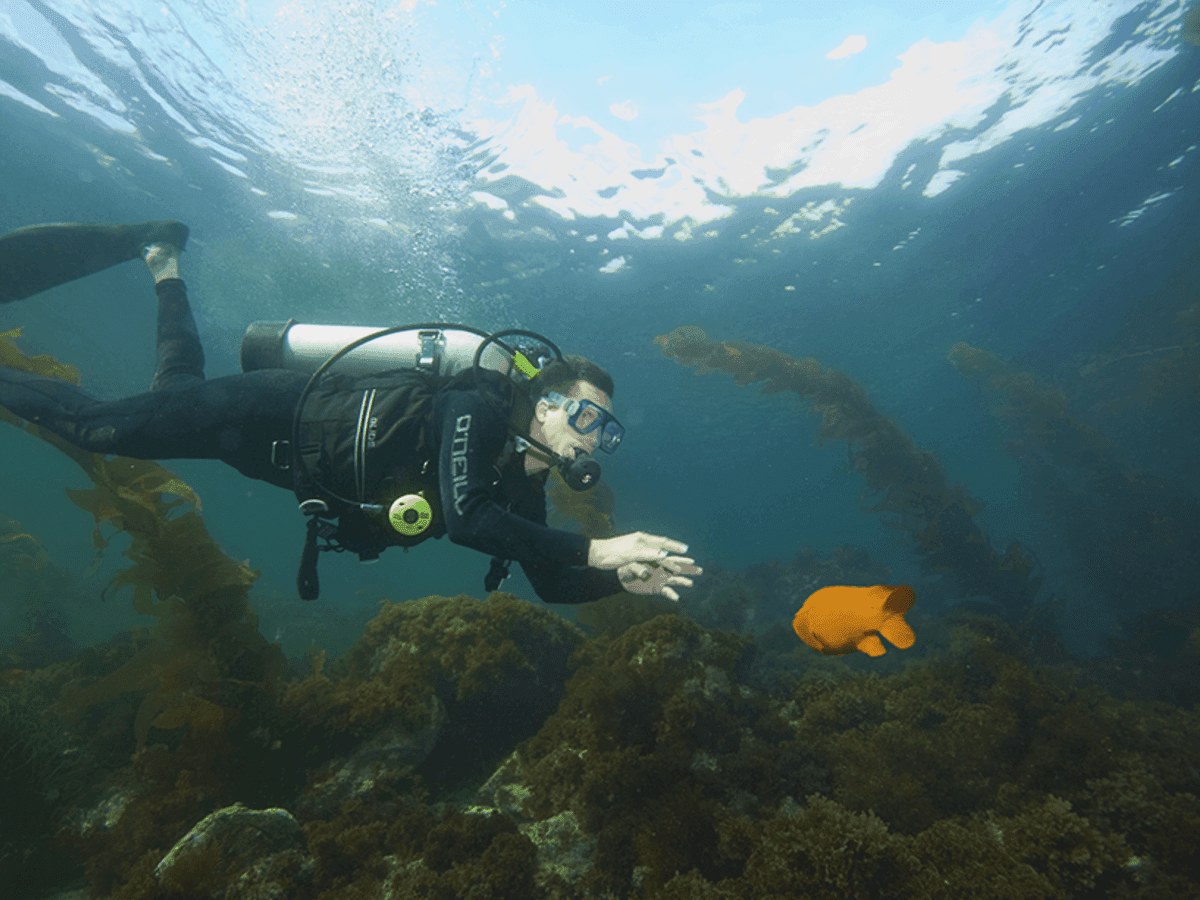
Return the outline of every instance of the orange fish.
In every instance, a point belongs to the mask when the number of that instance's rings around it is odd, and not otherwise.
[[[805,643],[826,655],[840,655],[859,650],[873,657],[883,655],[886,650],[879,636],[885,637],[898,648],[909,648],[915,643],[915,634],[903,617],[914,603],[914,591],[908,586],[877,585],[869,587],[833,586],[823,588],[810,595],[793,619],[794,630]]]

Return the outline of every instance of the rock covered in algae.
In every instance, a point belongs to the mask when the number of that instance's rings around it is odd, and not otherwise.
[[[300,824],[285,809],[252,810],[239,803],[210,813],[175,844],[153,871],[156,879],[168,892],[190,896],[200,895],[216,900],[250,898],[257,900],[301,900],[313,893],[305,888],[312,881],[313,865]]]
[[[346,800],[360,798],[370,802],[377,799],[377,787],[388,782],[392,774],[418,765],[424,761],[432,751],[446,721],[445,707],[435,694],[430,700],[430,717],[421,724],[409,725],[393,722],[384,726],[374,735],[356,747],[348,754],[329,761],[313,771],[310,778],[311,787],[301,799],[299,810],[310,817],[328,817]]]
[[[1014,635],[998,623],[983,633],[964,632],[946,654],[891,677],[804,677],[783,693],[765,694],[746,686],[752,655],[747,637],[707,631],[680,617],[663,617],[631,628],[617,640],[592,640],[576,654],[576,669],[559,710],[536,736],[518,747],[480,791],[484,802],[513,819],[538,848],[540,871],[552,873],[557,858],[576,897],[759,899],[763,897],[1029,897],[1142,896],[1140,886],[1169,886],[1182,897],[1190,887],[1180,834],[1194,833],[1198,803],[1188,789],[1186,735],[1195,734],[1196,716],[1183,713],[1148,735],[1149,722],[1063,676],[1022,662]],[[565,809],[575,829],[556,828]]]
[[[304,801],[310,811],[327,813],[348,797],[365,794],[388,771],[413,766],[435,792],[452,790],[460,781],[481,780],[520,741],[534,734],[557,706],[568,676],[568,657],[584,637],[578,629],[545,608],[498,591],[484,602],[464,595],[385,604],[354,647],[330,667],[329,675],[320,672],[289,691],[283,705],[308,724],[308,741],[336,750],[312,780]]]
[[[627,630],[619,639],[589,641],[574,658],[577,668],[558,710],[537,735],[511,755],[481,790],[481,800],[515,818],[537,844],[548,869],[565,868],[587,896],[602,896],[605,890],[624,897],[634,886],[629,861],[651,851],[667,867],[686,868],[689,860],[716,850],[711,825],[719,797],[735,803],[751,799],[746,788],[782,773],[751,765],[726,767],[747,735],[745,726],[762,710],[750,691],[740,686],[753,657],[750,640],[744,636],[708,631],[679,616],[662,616]],[[797,765],[780,782],[793,788],[804,767]],[[570,811],[572,829],[564,832],[565,820],[554,820]],[[592,861],[585,874],[582,858],[589,853]]]

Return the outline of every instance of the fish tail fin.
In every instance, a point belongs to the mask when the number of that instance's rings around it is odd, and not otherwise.
[[[878,632],[897,648],[906,649],[915,644],[915,633],[903,616],[915,603],[915,595],[911,587],[904,585],[887,587],[892,592],[883,605],[884,620]]]

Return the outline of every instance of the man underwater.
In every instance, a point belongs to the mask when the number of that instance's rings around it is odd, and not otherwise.
[[[478,379],[456,376],[439,385],[428,405],[426,432],[436,470],[435,506],[440,521],[432,536],[449,535],[451,541],[494,556],[486,586],[492,591],[507,572],[507,561],[519,562],[540,598],[550,603],[583,603],[624,591],[679,600],[675,588],[694,584],[691,577],[703,573],[678,540],[637,532],[602,540],[547,527],[544,486],[551,466],[583,460],[597,448],[614,451],[624,431],[612,413],[613,380],[605,370],[582,357],[566,356],[549,361],[524,384],[499,391]],[[265,368],[210,380],[204,376],[204,355],[180,274],[179,258],[188,236],[188,227],[175,221],[113,226],[77,225],[34,226],[0,237],[0,303],[11,302],[140,255],[153,277],[158,300],[157,365],[150,392],[114,401],[98,401],[68,382],[0,367],[0,406],[89,452],[146,459],[220,459],[246,476],[296,490],[293,467],[281,465],[274,450],[292,440],[294,416],[310,375],[281,368]],[[298,584],[301,595],[310,600],[317,596],[315,562],[318,518],[313,516]],[[352,433],[356,422],[343,423]]]

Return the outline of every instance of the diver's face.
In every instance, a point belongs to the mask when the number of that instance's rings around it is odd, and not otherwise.
[[[531,433],[534,438],[549,447],[557,454],[573,460],[580,452],[591,454],[597,450],[601,433],[598,428],[587,434],[581,434],[569,423],[566,411],[544,398],[537,403]],[[564,395],[570,399],[588,400],[608,411],[612,411],[611,398],[587,381],[576,381]]]

